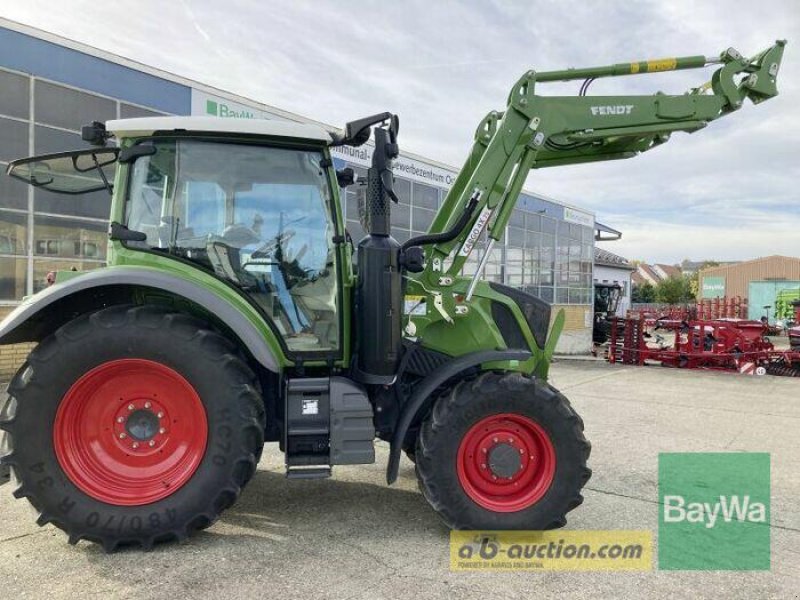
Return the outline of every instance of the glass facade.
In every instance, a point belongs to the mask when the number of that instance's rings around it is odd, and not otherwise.
[[[592,301],[592,271],[594,247],[594,231],[592,227],[570,223],[546,215],[544,210],[526,210],[525,205],[533,203],[534,197],[522,193],[519,204],[512,215],[503,240],[495,244],[487,261],[484,273],[484,279],[522,289],[551,303],[589,305]],[[391,206],[394,237],[402,243],[411,237],[425,233],[448,191],[395,176],[395,190],[401,202]],[[359,195],[364,193],[364,186],[353,185],[347,188],[345,198],[346,226],[356,245],[364,233],[359,221]],[[487,249],[485,232],[464,268],[464,275],[473,275]],[[366,178],[366,169],[349,163],[359,177]]]
[[[4,175],[0,176],[0,304],[13,304],[44,287],[47,273],[53,270],[88,270],[103,265],[106,258],[107,222],[110,198],[105,191],[79,196],[57,194],[29,187]],[[486,264],[485,279],[524,289],[548,301],[558,304],[590,305],[592,297],[592,265],[594,238],[592,227],[568,222],[562,219],[563,210],[559,205],[523,194],[502,241],[496,244]],[[0,168],[4,173],[9,160],[31,155],[77,149],[88,145],[80,139],[79,128],[90,121],[162,115],[166,113],[117,99],[0,68]],[[392,206],[393,234],[400,243],[426,232],[448,190],[396,175],[395,189],[401,203]],[[358,195],[364,191],[363,186],[353,185],[343,195],[346,226],[356,244],[363,236],[358,213]],[[473,274],[486,248],[485,239],[478,244],[464,270],[467,275]],[[349,163],[359,177],[366,178],[366,168]],[[345,164],[337,158],[337,166]]]
[[[107,233],[110,198],[106,191],[80,196],[57,194],[33,188],[4,175],[9,161],[31,155],[71,150],[89,146],[80,139],[80,127],[96,120],[160,115],[164,113],[111,98],[0,68],[0,199],[0,304],[11,304],[45,287],[47,273],[54,270],[89,270],[103,265],[106,259]]]

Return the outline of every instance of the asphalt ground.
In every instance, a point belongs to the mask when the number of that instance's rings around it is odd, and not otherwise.
[[[594,474],[585,491],[585,503],[570,514],[568,529],[649,529],[658,534],[657,460],[659,452],[752,451],[772,453],[772,564],[770,572],[658,571],[622,573],[594,572],[557,572],[466,573],[449,571],[448,532],[418,491],[412,465],[404,457],[397,485],[386,487],[384,469],[388,447],[380,445],[376,465],[336,468],[331,480],[286,481],[280,452],[269,446],[258,472],[236,505],[212,527],[181,544],[162,545],[150,552],[128,549],[108,556],[90,542],[69,547],[63,534],[51,526],[38,528],[28,503],[11,498],[12,485],[0,487],[0,598],[207,598],[398,599],[445,598],[797,598],[800,590],[800,488],[799,461],[800,383],[797,379],[606,365],[602,362],[562,361],[553,365],[552,383],[563,390],[586,421],[586,434],[594,446],[590,462]]]

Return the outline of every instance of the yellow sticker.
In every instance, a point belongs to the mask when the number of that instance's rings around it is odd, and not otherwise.
[[[415,295],[406,295],[404,299],[404,314],[417,315],[425,316],[426,312],[425,296]]]
[[[647,72],[656,72],[674,70],[677,65],[677,58],[666,58],[664,59],[660,59],[647,61]]]
[[[645,571],[652,569],[652,532],[644,530],[635,531],[623,530],[615,531],[562,530],[558,531],[450,531],[450,567],[452,571]]]
[[[639,73],[640,69],[640,66],[638,62],[632,62],[630,66],[630,70],[631,74],[635,74]]]

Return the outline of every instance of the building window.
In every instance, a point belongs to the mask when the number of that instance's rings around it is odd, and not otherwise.
[[[439,192],[438,188],[414,182],[413,185],[413,201],[414,207],[424,208],[435,211],[439,206]]]
[[[15,258],[0,256],[0,301],[8,302],[11,301],[20,301],[27,293],[27,258]]]
[[[0,161],[8,162],[16,159],[25,157],[29,155],[29,127],[27,122],[4,118],[0,118]],[[0,105],[0,112],[2,112],[2,105]]]
[[[28,194],[29,186],[21,182],[6,175],[7,163],[0,162],[0,206],[5,209],[16,209],[27,210],[28,202]]]
[[[36,80],[34,86],[34,106],[35,122],[78,131],[82,126],[95,121],[103,122],[116,118],[116,101],[83,92],[52,83]]]
[[[0,88],[2,91],[2,103],[0,103],[0,114],[24,119],[29,119],[29,102],[30,78],[26,76],[0,70]]]
[[[31,130],[31,77],[0,70],[0,195],[0,302],[17,302],[24,297],[45,287],[47,273],[54,270],[90,270],[103,265],[106,259],[110,195],[105,191],[83,196],[72,196],[37,190],[5,175],[8,161],[30,156]],[[42,154],[72,150],[89,146],[79,136],[81,126],[95,120],[104,121],[117,117],[117,101],[33,78],[33,153]],[[163,113],[120,103],[120,113],[122,117],[150,116]],[[28,203],[29,194],[33,196],[35,213],[31,215]],[[32,234],[28,224],[32,218],[34,223]]]

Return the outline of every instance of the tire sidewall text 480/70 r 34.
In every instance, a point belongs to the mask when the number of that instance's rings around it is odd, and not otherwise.
[[[40,514],[38,524],[52,523],[67,532],[71,544],[85,538],[112,550],[121,544],[138,544],[147,548],[160,541],[186,538],[192,531],[209,526],[235,500],[254,473],[263,446],[264,408],[253,373],[231,342],[193,317],[152,306],[116,306],[74,319],[40,343],[9,385],[9,397],[2,426],[9,436],[9,453],[5,458],[21,484],[14,495],[27,498]]]

